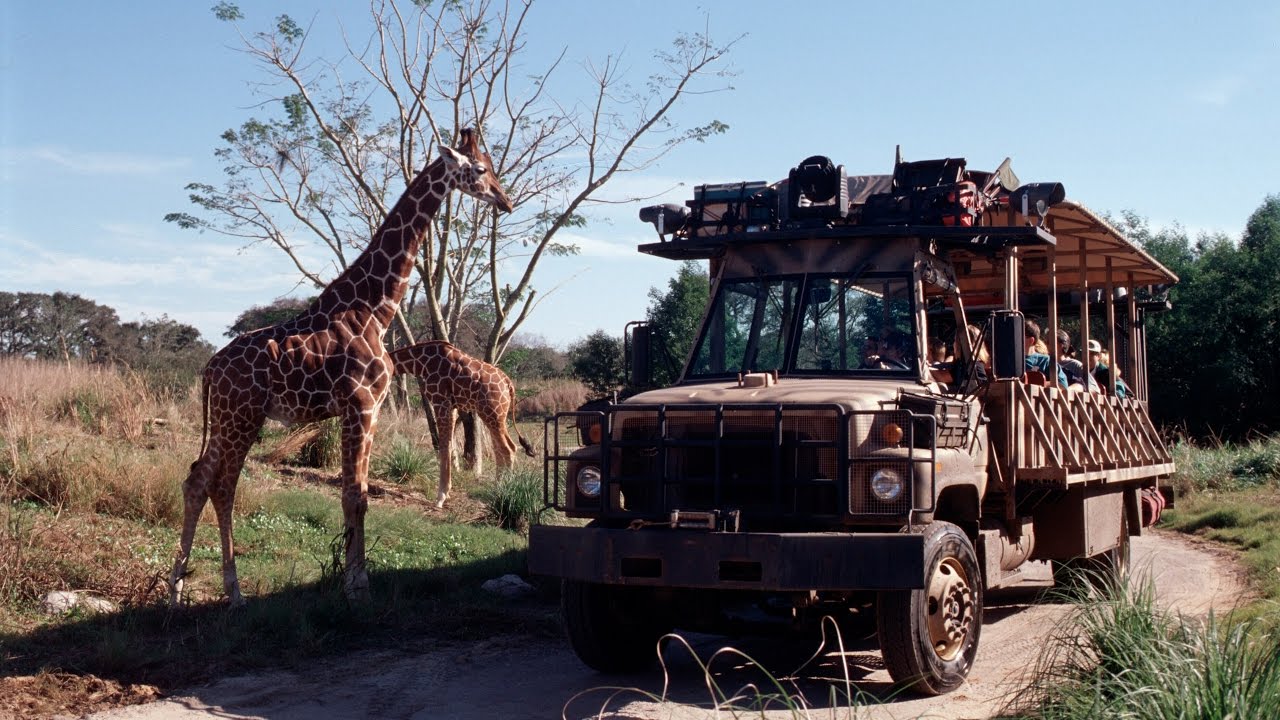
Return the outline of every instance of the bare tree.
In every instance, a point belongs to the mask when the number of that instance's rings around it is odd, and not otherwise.
[[[627,84],[617,55],[583,66],[591,82],[592,96],[572,102],[550,96],[552,79],[563,71],[563,56],[531,76],[520,65],[527,44],[523,29],[534,0],[500,4],[485,0],[427,4],[371,0],[368,38],[356,45],[346,36],[346,54],[338,60],[311,56],[308,30],[287,16],[279,16],[270,30],[246,34],[240,30],[241,10],[225,1],[214,8],[215,15],[236,25],[244,52],[263,67],[267,79],[256,85],[271,119],[252,118],[224,133],[217,154],[227,174],[221,187],[199,182],[187,186],[200,214],[174,213],[165,218],[182,226],[209,229],[251,242],[270,242],[286,254],[297,268],[301,283],[322,287],[366,244],[397,194],[427,162],[437,139],[448,143],[459,126],[479,126],[517,211],[502,217],[468,199],[452,198],[440,211],[420,258],[417,280],[406,297],[406,311],[421,302],[428,327],[413,329],[402,314],[400,331],[409,342],[424,330],[436,339],[454,338],[470,304],[482,304],[491,323],[478,350],[485,360],[495,361],[541,299],[534,278],[542,257],[577,252],[573,245],[555,240],[560,231],[586,224],[585,210],[614,176],[644,168],[680,144],[727,130],[719,120],[683,129],[674,124],[671,113],[683,96],[727,89],[724,57],[734,43],[716,45],[706,34],[682,35],[656,56],[662,69],[639,88]],[[515,279],[502,283],[500,272]]]
[[[344,30],[345,55],[329,59],[309,51],[310,30],[282,14],[267,31],[244,32],[240,8],[226,1],[214,6],[215,15],[235,26],[244,52],[263,68],[265,78],[255,85],[268,119],[251,118],[223,135],[217,154],[227,175],[220,186],[196,182],[188,186],[198,214],[172,213],[165,218],[182,226],[213,230],[251,243],[268,242],[283,251],[298,270],[300,283],[323,288],[368,241],[403,187],[428,162],[437,140],[450,143],[458,127],[479,126],[516,211],[502,216],[469,199],[450,198],[438,212],[394,331],[393,343],[412,342],[422,335],[450,341],[462,334],[477,338],[471,351],[494,363],[543,297],[535,282],[537,265],[546,255],[573,254],[578,248],[556,240],[561,231],[586,224],[586,211],[613,177],[645,168],[680,144],[724,132],[728,127],[717,120],[682,128],[671,117],[683,97],[728,89],[725,56],[735,42],[715,44],[706,33],[679,36],[656,56],[660,69],[639,87],[628,84],[618,55],[580,66],[590,81],[590,96],[573,101],[553,96],[552,83],[566,72],[564,54],[532,74],[522,67],[527,41],[524,28],[534,0],[463,0],[441,3],[371,0],[366,38],[357,42]],[[488,327],[459,331],[480,316]]]

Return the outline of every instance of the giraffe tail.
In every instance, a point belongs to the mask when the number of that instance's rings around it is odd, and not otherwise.
[[[520,433],[516,420],[516,395],[514,383],[508,376],[507,381],[510,400],[508,413],[512,427],[515,428],[516,436],[526,455],[530,457],[536,457],[535,451],[529,441]]]
[[[200,451],[196,461],[192,462],[191,469],[194,470],[201,457],[202,459],[207,451],[208,443],[209,409],[209,400],[211,391],[209,378],[207,372],[201,374],[202,386],[201,390],[202,412],[202,434]]]

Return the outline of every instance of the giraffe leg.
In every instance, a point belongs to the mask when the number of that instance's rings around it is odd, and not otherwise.
[[[177,606],[181,598],[187,566],[199,518],[208,499],[207,487],[217,469],[216,450],[207,447],[205,454],[192,464],[189,474],[182,484],[184,503],[184,514],[180,540],[169,582],[170,596],[170,606]]]
[[[452,452],[452,447],[454,424],[454,411],[452,406],[441,404],[436,407],[436,416],[438,435],[438,446],[437,451],[440,470],[436,508],[443,508],[451,488]]]
[[[345,566],[343,583],[345,596],[351,601],[366,602],[370,599],[369,581],[366,562],[364,522],[368,505],[368,465],[377,417],[377,405],[367,410],[358,407],[344,412],[342,437],[343,473],[342,505],[344,516]]]
[[[508,434],[503,423],[503,416],[497,416],[490,411],[483,414],[483,423],[491,438],[491,442],[495,457],[495,463],[500,468],[509,468],[513,465],[515,445]]]
[[[232,608],[244,606],[245,602],[240,590],[234,553],[233,532],[233,521],[234,499],[239,477],[247,454],[257,433],[256,428],[250,433],[241,433],[238,442],[229,448],[215,480],[208,493],[217,518],[221,543],[224,591]]]

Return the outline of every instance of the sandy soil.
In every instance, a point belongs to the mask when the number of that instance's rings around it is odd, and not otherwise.
[[[680,647],[667,653],[667,671],[618,678],[598,675],[581,664],[563,640],[520,638],[499,638],[417,654],[367,653],[314,667],[305,672],[276,672],[224,679],[151,704],[121,708],[91,716],[100,720],[154,720],[173,718],[402,718],[475,720],[501,718],[627,718],[635,720],[717,718],[702,670],[689,652]],[[939,698],[888,698],[880,707],[858,709],[856,717],[969,719],[990,717],[1016,691],[1021,677],[1035,662],[1042,645],[1068,613],[1067,607],[1038,599],[1025,590],[989,598],[977,661],[966,686]],[[1133,572],[1154,578],[1160,604],[1188,615],[1227,610],[1240,601],[1245,589],[1242,572],[1230,554],[1205,543],[1166,533],[1151,533],[1133,542]],[[732,640],[733,646],[750,654],[778,675],[791,675],[789,693],[803,692],[815,718],[854,717],[843,702],[833,707],[828,699],[831,688],[844,693],[846,668],[855,690],[884,698],[890,681],[872,641],[855,641],[846,650],[843,665],[833,653],[825,653],[793,676],[790,672],[805,659],[792,647],[764,640]],[[764,678],[733,655],[719,655],[710,666],[719,687],[728,693]],[[705,661],[730,640],[721,637],[691,636],[692,649]],[[766,711],[763,717],[793,718],[787,710]],[[663,694],[666,678],[665,703],[653,700]]]

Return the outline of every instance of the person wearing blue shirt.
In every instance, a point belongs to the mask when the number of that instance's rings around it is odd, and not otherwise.
[[[1040,372],[1047,378],[1050,374],[1051,358],[1047,355],[1033,351],[1035,346],[1040,337],[1041,331],[1039,325],[1032,320],[1027,319],[1024,324],[1024,333],[1026,345],[1025,363],[1028,370],[1035,370]],[[1063,369],[1059,366],[1057,371],[1058,385],[1065,390],[1069,385]]]

